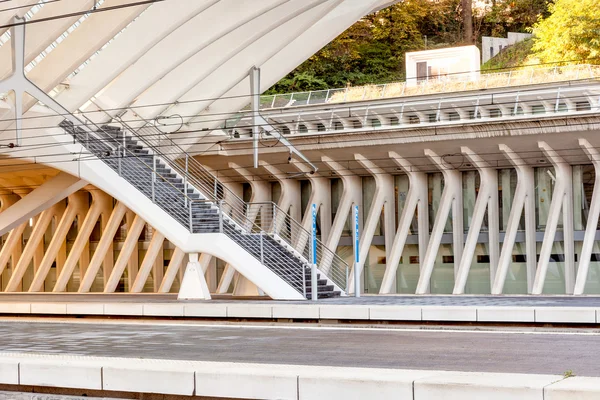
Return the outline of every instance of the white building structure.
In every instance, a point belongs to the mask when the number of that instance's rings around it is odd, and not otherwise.
[[[508,32],[507,38],[503,38],[484,36],[482,38],[482,63],[485,63],[505,49],[510,46],[523,41],[531,38],[533,34],[512,32]]]
[[[414,86],[423,81],[432,80],[465,80],[465,78],[472,80],[478,80],[480,72],[480,54],[479,49],[475,46],[462,46],[457,47],[411,52],[406,53],[406,81],[408,86]]]

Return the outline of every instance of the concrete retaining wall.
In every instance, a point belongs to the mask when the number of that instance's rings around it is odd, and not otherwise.
[[[250,301],[246,302],[216,302],[196,303],[174,302],[169,303],[117,302],[79,302],[75,303],[63,302],[42,303],[38,302],[0,302],[0,314],[37,315],[90,315],[156,317],[176,317],[266,319],[297,319],[316,320],[321,319],[379,321],[434,321],[524,323],[571,323],[594,324],[600,322],[600,308],[587,307],[471,306],[416,306],[311,304],[261,303]]]
[[[168,395],[301,400],[330,398],[347,400],[371,398],[381,400],[389,399],[402,400],[478,400],[482,399],[491,400],[548,400],[597,399],[600,393],[600,378],[578,377],[565,378],[557,375],[537,375],[411,370],[377,369],[207,362],[89,357],[62,355],[0,354],[0,384],[43,386],[67,388],[84,388],[117,392],[154,393]],[[34,397],[26,393],[10,399],[21,400],[51,400],[45,397]]]

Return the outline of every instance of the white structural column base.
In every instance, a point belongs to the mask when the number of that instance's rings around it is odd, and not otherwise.
[[[203,270],[198,258],[198,253],[191,253],[189,256],[189,261],[186,268],[178,296],[178,300],[210,300],[211,297],[208,286],[205,279]]]

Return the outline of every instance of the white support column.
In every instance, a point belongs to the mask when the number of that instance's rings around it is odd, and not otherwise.
[[[600,154],[586,139],[579,139],[579,144],[594,166],[595,174],[595,180],[593,192],[588,215],[586,229],[578,266],[577,277],[573,294],[578,295],[584,294],[587,279],[591,260],[600,213]]]
[[[387,263],[385,272],[380,290],[380,294],[396,293],[394,285],[396,281],[397,269],[399,264],[415,213],[418,212],[418,223],[419,257],[421,261],[423,259],[426,249],[429,236],[428,188],[427,175],[419,170],[395,152],[390,152],[389,155],[395,162],[408,176],[410,185],[407,197],[400,218],[397,230]]]
[[[425,256],[421,264],[421,272],[416,292],[418,294],[425,294],[429,292],[430,282],[437,255],[446,223],[452,211],[453,248],[455,267],[455,274],[457,273],[458,263],[462,256],[464,233],[463,225],[462,198],[462,177],[460,172],[449,168],[437,154],[430,149],[426,149],[425,154],[441,171],[444,177],[445,186],[440,201],[440,207],[436,215],[430,239]]]
[[[106,258],[106,254],[108,251],[112,251],[112,245],[117,231],[127,210],[126,206],[119,201],[110,216],[94,253],[84,277],[82,277],[79,289],[79,293],[86,293],[90,291],[100,268],[103,262]],[[110,271],[104,272],[104,284],[106,285],[112,272],[112,267]]]
[[[155,230],[154,231],[151,241],[141,265],[140,269],[135,281],[130,290],[131,293],[141,293],[153,267],[158,253],[162,250],[165,237],[163,234]]]
[[[304,173],[310,182],[311,186],[311,193],[302,223],[305,230],[310,231],[312,224],[312,214],[310,211],[313,203],[317,205],[317,212],[320,216],[321,238],[324,243],[330,234],[332,224],[331,201],[331,182],[329,178],[319,176],[315,174],[311,174],[311,168],[303,162],[292,161],[292,163],[300,172]],[[304,243],[298,243],[297,249],[302,252],[308,241],[304,241]]]
[[[340,164],[327,157],[322,157],[322,161],[342,179],[343,185],[343,191],[331,229],[329,237],[324,242],[328,248],[335,252],[338,246],[345,225],[348,219],[352,205],[359,205],[359,209],[362,215],[362,183],[360,178],[344,167]],[[331,260],[328,260],[328,263],[323,262],[320,266],[321,270],[327,272],[330,266]]]
[[[202,268],[198,260],[198,253],[193,253],[189,255],[189,261],[187,265],[178,296],[178,300],[210,300],[211,296],[204,275]]]
[[[565,289],[567,294],[572,294],[574,287],[574,274],[575,270],[574,249],[573,212],[572,189],[572,167],[565,162],[546,142],[539,142],[538,146],[544,153],[554,167],[556,175],[556,180],[545,233],[543,241],[536,273],[533,290],[533,294],[542,294],[547,274],[552,249],[557,229],[561,211],[562,210],[563,221],[565,269]]]
[[[137,253],[137,246],[141,232],[145,225],[145,221],[143,219],[136,215],[130,225],[128,232],[114,267],[108,280],[105,285],[104,293],[111,293],[115,291],[119,283],[120,279],[129,263],[129,261],[134,253]],[[129,277],[130,282],[128,286],[130,290],[136,279],[130,276]],[[136,267],[137,265],[137,254],[136,255]]]
[[[503,244],[496,274],[492,288],[492,294],[498,295],[503,293],[504,286],[506,278],[512,258],[513,250],[522,214],[524,213],[525,219],[525,239],[527,274],[527,284],[529,294],[532,290],[536,267],[536,258],[537,254],[536,243],[535,204],[535,185],[533,168],[529,166],[512,150],[507,146],[502,144],[498,146],[500,150],[515,168],[517,175],[517,185],[509,215]]]
[[[229,168],[241,175],[251,186],[252,192],[250,203],[257,203],[259,204],[249,205],[247,212],[247,217],[250,223],[254,223],[259,213],[266,205],[259,203],[265,203],[271,201],[271,190],[269,182],[259,179],[254,179],[254,174],[253,174],[244,168],[235,163],[229,163]]]
[[[493,281],[495,276],[498,263],[499,251],[499,213],[498,190],[498,178],[497,171],[493,168],[479,156],[467,147],[461,147],[462,154],[466,156],[477,169],[480,176],[480,186],[473,213],[468,233],[455,282],[453,294],[464,294],[467,281],[475,250],[483,221],[487,209],[489,228],[490,285],[493,285]]]
[[[395,230],[395,208],[394,181],[392,176],[386,173],[371,161],[359,154],[355,154],[355,159],[366,169],[372,174],[375,179],[376,185],[375,192],[368,215],[363,228],[360,240],[359,262],[354,264],[354,268],[358,268],[361,275],[369,252],[374,234],[382,212],[384,215],[384,223],[383,230],[385,237],[385,244],[386,258],[388,261],[393,246]],[[349,282],[350,292],[353,292],[354,284],[354,273],[351,272]]]
[[[293,179],[286,179],[283,172],[277,168],[264,161],[260,161],[260,165],[276,178],[281,186],[282,193],[277,205],[282,210],[290,215],[290,217],[296,221],[300,221],[301,217],[301,204],[300,181]],[[274,216],[276,219],[276,230],[278,233],[285,223],[285,218],[282,216]],[[293,237],[296,236],[298,232],[292,232]]]

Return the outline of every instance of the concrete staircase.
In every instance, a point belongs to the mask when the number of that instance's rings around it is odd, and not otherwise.
[[[304,296],[310,299],[312,290],[310,275],[310,267],[305,257],[296,252],[275,235],[270,235],[261,230],[244,228],[239,222],[230,217],[224,207],[206,197],[184,177],[156,156],[153,151],[135,138],[127,134],[119,127],[104,125],[91,132],[75,126],[70,121],[64,120],[59,126],[70,134],[91,153],[97,157],[187,229],[193,234],[214,233],[223,233],[233,240],[249,254]],[[339,297],[341,293],[332,282],[318,274],[318,298]]]

